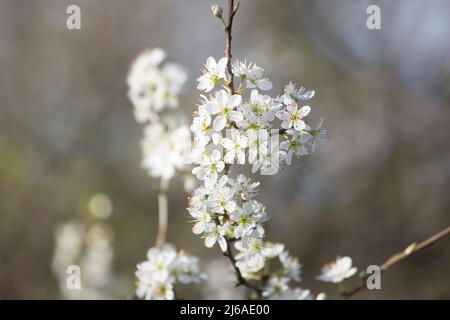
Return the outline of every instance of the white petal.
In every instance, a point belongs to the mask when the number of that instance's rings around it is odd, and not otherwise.
[[[260,168],[262,164],[263,163],[259,160],[257,161],[253,164],[251,172],[252,172],[252,174],[256,173]]]
[[[228,93],[224,90],[219,90],[216,95],[216,99],[218,104],[221,106],[226,105],[228,101]]]
[[[215,131],[220,131],[224,129],[226,125],[227,121],[226,117],[222,115],[220,115],[215,118],[213,123],[213,127]]]
[[[210,158],[212,162],[217,162],[221,157],[221,155],[219,151],[215,149],[215,150],[212,151]]]
[[[300,114],[302,118],[307,116],[310,112],[311,110],[310,106],[304,106],[299,110],[299,114]]]
[[[196,80],[199,82],[204,82],[205,80],[209,80],[209,76],[210,78],[209,74],[203,74],[203,75],[197,78]]]
[[[217,236],[215,235],[208,235],[205,239],[205,246],[209,248],[213,247],[217,240]]]
[[[350,257],[346,256],[341,258],[340,258],[338,262],[338,268],[343,271],[346,270],[350,269],[352,265],[352,259]]]
[[[233,121],[238,122],[242,121],[243,119],[243,114],[239,111],[231,111],[230,113],[230,117]]]
[[[219,161],[217,164],[217,172],[220,172],[224,169],[225,165],[223,161]]]
[[[218,66],[220,66],[222,68],[226,67],[228,60],[226,57],[221,58],[218,62]]]
[[[239,165],[240,164],[245,164],[245,153],[241,150],[237,152],[237,157]]]
[[[279,110],[276,114],[276,117],[281,120],[287,120],[288,118],[288,113],[286,111],[282,110],[280,112]]]
[[[292,122],[288,120],[286,120],[281,123],[281,127],[284,129],[288,129],[292,127]]]
[[[327,282],[330,282],[331,280],[329,276],[324,274],[322,274],[318,276],[317,275],[316,280]]]
[[[236,203],[233,201],[229,202],[225,205],[225,210],[229,213],[231,213],[235,211],[236,207]]]
[[[294,122],[294,126],[295,130],[300,131],[304,129],[305,129],[305,122],[301,120],[298,120]]]
[[[307,91],[300,95],[299,98],[301,100],[305,101],[310,99],[314,97],[315,93],[315,91],[313,90],[309,91]]]
[[[216,66],[216,62],[214,58],[212,57],[208,57],[205,65],[208,70],[214,69]]]
[[[258,152],[257,153],[257,148],[255,147],[253,147],[249,149],[249,164],[253,164],[257,158]]]
[[[199,234],[203,233],[203,232],[205,228],[205,224],[202,222],[197,222],[193,228],[193,233],[195,234]]]
[[[252,90],[251,93],[250,98],[252,103],[256,103],[257,101],[257,99],[259,95],[258,90]]]
[[[242,98],[240,95],[234,94],[236,95],[231,96],[231,98],[229,100],[229,104],[231,107],[235,107],[241,104]]]
[[[214,133],[212,136],[212,140],[215,145],[221,145],[222,143],[222,135],[219,133]]]
[[[218,238],[218,242],[220,247],[223,252],[225,252],[227,249],[227,243],[224,237],[223,236],[219,236]]]
[[[247,88],[248,88],[252,89],[256,87],[253,82],[252,82],[248,80],[246,80],[246,84]]]
[[[206,111],[212,115],[217,114],[219,112],[219,108],[217,104],[218,103],[211,102],[204,105],[205,112]]]
[[[258,84],[258,86],[261,90],[266,91],[270,90],[272,87],[272,82],[267,79],[262,79]]]
[[[357,268],[354,267],[350,269],[346,274],[346,276],[347,278],[352,276],[357,272]]]
[[[297,111],[298,107],[298,106],[295,102],[293,103],[288,105],[287,107],[288,113],[295,113]]]
[[[231,152],[226,153],[224,159],[225,162],[229,164],[233,164],[234,163],[235,153],[234,151],[229,151]]]
[[[234,143],[231,139],[225,138],[224,138],[222,142],[224,148],[227,149],[233,149],[234,145]]]

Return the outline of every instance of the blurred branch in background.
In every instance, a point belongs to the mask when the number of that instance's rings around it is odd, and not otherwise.
[[[380,268],[381,272],[384,272],[394,265],[407,258],[435,244],[446,237],[450,234],[450,226],[443,230],[423,241],[418,244],[414,243],[410,245],[404,250],[391,256],[387,261],[382,264]],[[360,274],[361,281],[360,285],[348,291],[344,291],[341,293],[343,297],[347,298],[352,296],[364,289],[367,288],[366,281],[369,275],[366,273]]]

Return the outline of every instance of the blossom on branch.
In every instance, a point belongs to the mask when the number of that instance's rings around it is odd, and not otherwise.
[[[327,282],[338,283],[342,282],[343,280],[352,276],[357,272],[357,268],[352,267],[352,259],[347,256],[343,257],[337,257],[335,261],[325,265],[322,269],[322,273],[316,279]]]
[[[137,297],[147,300],[171,300],[175,299],[174,286],[178,283],[186,284],[191,283],[196,283],[204,280],[206,276],[201,272],[198,259],[182,250],[177,252],[173,245],[167,244],[160,248],[154,247],[149,250],[147,254],[147,260],[137,265],[136,278],[137,276],[137,286],[136,293]]]

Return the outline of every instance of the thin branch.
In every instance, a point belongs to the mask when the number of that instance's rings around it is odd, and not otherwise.
[[[159,191],[158,196],[158,231],[156,241],[156,246],[161,247],[165,244],[166,240],[168,224],[168,202],[167,195],[169,184],[169,180],[161,178]]]
[[[231,95],[235,93],[234,83],[231,60],[232,58],[232,34],[233,20],[236,13],[239,7],[240,3],[239,1],[236,6],[234,0],[228,0],[228,22],[225,24],[224,29],[226,36],[226,42],[225,53],[227,60],[228,83],[227,84],[228,90]],[[254,291],[258,299],[262,294],[262,289],[256,285],[251,283],[245,279],[236,264],[236,260],[232,252],[230,240],[226,238],[227,244],[227,250],[224,254],[230,261],[234,269],[236,274],[237,280],[236,286],[240,286],[242,285]],[[228,172],[230,166],[226,165],[225,172]]]
[[[237,280],[236,286],[240,286],[242,285],[252,290],[256,293],[257,298],[261,297],[262,293],[262,289],[256,285],[251,283],[245,279],[242,275],[242,274],[236,264],[236,260],[231,249],[231,245],[229,240],[227,238],[227,250],[224,254],[225,256],[229,258],[230,261],[234,268],[236,274]]]
[[[407,258],[433,245],[447,236],[450,235],[450,225],[448,227],[427,239],[423,241],[418,244],[414,243],[409,246],[404,250],[400,252],[393,255],[380,266],[381,272],[384,272],[394,265]],[[361,277],[361,284],[350,290],[346,292],[342,292],[342,296],[346,298],[350,297],[354,295],[362,290],[366,288],[366,280],[369,275],[365,273]]]
[[[231,94],[235,94],[234,83],[234,75],[233,75],[231,62],[232,56],[232,34],[233,20],[236,13],[238,9],[239,5],[235,7],[234,0],[228,0],[228,21],[224,29],[226,36],[226,44],[225,53],[227,60],[227,68],[229,80],[227,86]]]

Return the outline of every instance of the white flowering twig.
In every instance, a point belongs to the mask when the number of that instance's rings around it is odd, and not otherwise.
[[[227,22],[222,15],[224,10],[214,5],[211,11],[223,24],[226,37],[225,56],[218,60],[209,56],[204,66],[203,74],[198,79],[198,89],[207,93],[219,85],[226,89],[200,96],[200,101],[191,126],[195,138],[190,160],[199,166],[193,168],[192,172],[202,183],[191,196],[188,210],[195,223],[192,230],[204,239],[205,246],[211,248],[217,243],[233,267],[237,286],[248,287],[251,298],[284,299],[309,299],[313,297],[309,291],[289,286],[292,281],[300,282],[301,264],[286,251],[284,245],[265,241],[264,224],[268,218],[265,206],[255,199],[259,184],[237,170],[237,165],[244,165],[248,155],[248,163],[252,165],[251,174],[261,171],[264,175],[275,174],[281,166],[290,165],[293,155],[300,157],[314,152],[315,145],[327,139],[326,131],[320,125],[313,130],[304,120],[311,110],[310,106],[298,106],[314,96],[314,91],[308,91],[291,83],[284,87],[283,94],[275,98],[259,92],[271,90],[272,82],[263,76],[264,70],[256,64],[243,61],[231,62],[232,35],[233,19],[239,7],[239,3],[229,0]],[[350,276],[347,269],[352,263],[347,257],[338,266],[337,272],[345,274],[340,279]],[[271,272],[272,262],[276,257],[281,268]],[[235,85],[234,80],[239,81],[239,86]],[[331,268],[330,275],[336,271]]]
[[[228,0],[228,20],[226,23],[220,13],[220,18],[224,25],[224,29],[226,36],[225,56],[227,60],[226,66],[228,75],[227,87],[230,94],[235,94],[234,81],[234,75],[232,69],[232,33],[233,21],[234,17],[240,6],[240,0],[236,6],[235,5],[234,0]],[[227,245],[227,249],[224,254],[230,261],[234,268],[236,275],[237,281],[236,286],[240,286],[242,285],[252,290],[256,293],[257,297],[261,296],[263,289],[252,283],[246,280],[242,275],[239,269],[236,264],[236,260],[232,251],[230,241],[226,238]],[[225,169],[225,174],[228,173],[230,166],[226,164]],[[213,12],[214,14],[214,7]]]
[[[190,143],[189,129],[182,116],[179,112],[174,111],[179,105],[178,97],[187,78],[186,74],[181,66],[171,63],[162,64],[166,56],[166,51],[158,48],[151,50],[146,50],[133,62],[127,80],[129,87],[128,95],[134,106],[134,114],[137,121],[146,125],[141,143],[143,154],[142,165],[148,172],[151,177],[160,179],[158,194],[158,227],[156,239],[156,246],[149,249],[147,253],[147,260],[137,265],[136,276],[137,280],[136,298],[176,300],[175,285],[179,283],[185,284],[202,281],[205,277],[200,268],[199,259],[183,250],[178,250],[166,241],[167,236],[169,215],[168,204],[168,196],[169,182],[178,173],[185,174],[184,154]],[[185,189],[189,189],[188,185],[189,177],[185,176]]]
[[[450,235],[450,226],[446,227],[446,228],[425,240],[419,243],[413,243],[404,250],[393,255],[382,264],[380,268],[380,272],[385,272],[394,265],[407,258],[435,244],[446,237]],[[365,273],[360,274],[361,283],[357,286],[349,290],[341,292],[341,294],[344,298],[348,298],[367,288],[366,284],[366,280],[369,275]]]

